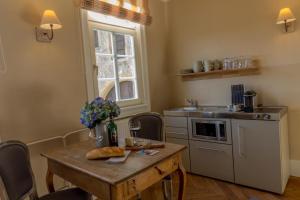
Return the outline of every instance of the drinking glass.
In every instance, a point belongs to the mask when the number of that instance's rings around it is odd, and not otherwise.
[[[251,58],[246,58],[245,63],[245,68],[253,67],[253,59]]]
[[[130,126],[129,128],[131,136],[132,138],[133,136],[135,146],[137,143],[136,139],[138,131],[141,130],[141,122],[138,120],[134,120],[136,121],[132,121],[129,126]]]
[[[238,57],[234,57],[232,60],[233,65],[232,63],[232,69],[236,69],[239,68],[239,61]]]
[[[238,68],[244,68],[245,66],[245,58],[241,56],[242,57],[239,57],[237,58],[238,62]]]

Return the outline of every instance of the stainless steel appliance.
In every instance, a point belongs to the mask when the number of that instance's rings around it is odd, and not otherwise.
[[[215,178],[231,182],[234,182],[234,175],[232,157],[232,147],[231,128],[231,124],[230,119],[218,118],[198,118],[188,117],[189,127],[189,136],[191,167],[191,172],[197,174]]]
[[[244,98],[244,111],[248,113],[250,113],[254,112],[254,109],[256,105],[255,106],[256,100],[255,102],[256,92],[254,91],[247,91],[246,93],[245,91]]]
[[[226,119],[219,119],[199,118],[189,118],[190,139],[194,140],[209,141],[209,142],[224,143],[231,144],[231,125],[230,120]]]

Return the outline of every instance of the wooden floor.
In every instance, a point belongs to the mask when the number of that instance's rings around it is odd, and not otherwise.
[[[284,195],[278,195],[245,187],[216,180],[204,177],[189,174],[188,177],[186,192],[186,200],[300,200],[300,178],[291,177],[288,184]],[[158,200],[163,199],[161,193],[160,185],[156,185],[156,186],[147,191],[143,193],[142,198],[144,200]],[[176,191],[177,181],[175,177],[174,182],[174,187]],[[176,197],[173,198],[176,199]]]

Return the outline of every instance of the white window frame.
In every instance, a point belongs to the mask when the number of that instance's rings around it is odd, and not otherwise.
[[[88,12],[85,10],[81,10],[81,19],[82,37],[84,53],[86,79],[88,100],[90,101],[96,98],[99,94],[98,87],[98,83],[97,76],[97,68],[96,64],[93,29],[95,28],[114,32],[118,33],[121,29],[123,31],[120,33],[127,33],[134,36],[135,39],[134,44],[135,42],[136,75],[138,92],[139,98],[131,100],[117,102],[121,109],[121,117],[126,117],[138,113],[144,112],[148,112],[151,110],[150,103],[149,89],[148,70],[147,53],[145,27],[142,25],[137,25],[136,30],[129,30],[129,29],[101,23],[97,22],[92,22],[88,20]]]

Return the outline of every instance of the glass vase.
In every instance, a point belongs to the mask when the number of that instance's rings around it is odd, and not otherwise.
[[[107,133],[105,129],[105,124],[103,123],[99,124],[98,123],[94,129],[91,129],[91,132],[90,137],[92,134],[92,138],[94,138],[96,142],[96,147],[99,148],[105,147],[109,146],[109,142]]]

